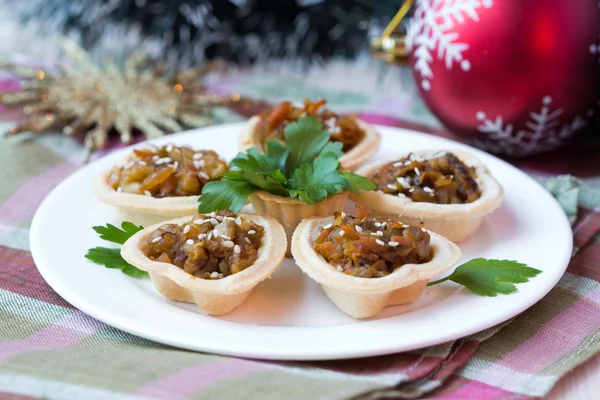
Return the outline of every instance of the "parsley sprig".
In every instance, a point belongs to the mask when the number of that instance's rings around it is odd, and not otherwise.
[[[141,270],[126,262],[122,257],[118,248],[96,247],[88,250],[85,258],[97,264],[103,265],[107,268],[119,269],[127,275],[135,278],[139,278],[148,276],[147,272]],[[106,224],[106,226],[94,226],[93,229],[99,234],[101,239],[119,244],[124,244],[126,240],[142,229],[142,226],[137,226],[130,222],[126,221],[121,224],[121,229],[111,224]]]
[[[462,285],[474,293],[481,296],[488,296],[492,297],[498,294],[510,294],[518,290],[514,284],[528,282],[530,278],[537,276],[541,271],[537,269],[529,267],[524,264],[515,261],[505,260],[498,260],[479,258],[471,260],[455,269],[453,273],[446,277],[426,284],[429,286],[435,285],[450,280]]]
[[[329,135],[320,122],[313,117],[302,117],[296,122],[288,124],[284,130],[285,143],[271,139],[265,143],[266,150],[264,154],[253,148],[248,149],[246,153],[239,153],[229,164],[231,170],[223,175],[221,180],[206,184],[199,199],[198,213],[204,213],[226,209],[238,213],[253,192],[263,190],[278,196],[296,198],[309,205],[317,203],[332,195],[347,189],[355,193],[361,190],[373,190],[376,186],[368,179],[350,172],[341,172],[339,159],[342,155],[342,144],[338,142],[331,142]]]

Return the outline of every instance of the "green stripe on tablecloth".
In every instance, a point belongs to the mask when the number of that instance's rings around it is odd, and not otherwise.
[[[581,341],[576,350],[572,351],[543,370],[542,373],[550,375],[562,376],[578,365],[584,362],[591,357],[595,355],[600,344],[600,327],[599,329],[588,335]]]
[[[318,379],[314,377],[292,374],[279,370],[271,370],[255,372],[236,378],[222,380],[203,389],[190,398],[201,400],[257,399],[266,400],[277,400],[281,399],[292,400],[319,399],[346,399],[354,397],[358,394],[385,387],[385,384],[359,380],[345,379],[339,379],[323,376]]]
[[[565,309],[576,303],[583,296],[569,290],[558,287],[555,287],[552,291],[541,300],[530,308],[526,313],[518,315],[509,326],[509,329],[503,329],[483,343],[477,351],[476,356],[479,360],[496,361],[522,344],[526,340],[531,337],[549,321]]]
[[[123,394],[110,390],[106,390],[74,384],[75,385],[41,379],[25,375],[11,374],[6,374],[0,373],[0,391],[5,391],[18,394],[32,396],[45,399],[48,398],[59,400],[128,400],[132,399],[129,395]]]
[[[14,137],[16,138],[4,139],[0,149],[0,183],[0,202],[4,201],[14,192],[30,177],[40,174],[63,161],[63,159],[45,147],[41,145],[34,140],[26,140],[23,138]]]

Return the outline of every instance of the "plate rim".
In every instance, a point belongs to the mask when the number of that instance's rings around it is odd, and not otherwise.
[[[519,311],[506,312],[470,325],[466,328],[455,330],[461,332],[459,337],[455,332],[452,339],[441,340],[433,338],[421,341],[418,345],[407,346],[397,343],[373,349],[368,347],[354,349],[350,352],[345,349],[328,349],[324,352],[319,350],[313,351],[289,349],[285,351],[270,349],[270,354],[265,354],[263,349],[249,348],[243,345],[231,346],[230,348],[216,347],[210,343],[183,343],[172,335],[150,332],[121,316],[116,316],[100,307],[86,301],[78,295],[52,274],[52,269],[40,255],[41,251],[37,235],[41,217],[55,195],[75,177],[86,173],[88,168],[106,157],[115,157],[147,142],[151,143],[168,141],[169,137],[190,135],[205,130],[238,129],[243,126],[242,122],[217,125],[184,131],[160,138],[133,144],[105,155],[82,167],[65,178],[48,193],[34,214],[30,228],[30,250],[37,269],[45,280],[56,293],[77,309],[94,318],[108,325],[139,337],[180,348],[222,355],[273,360],[322,360],[345,359],[360,357],[376,356],[419,349],[464,337],[497,325],[523,312],[539,301],[554,288],[567,269],[571,257],[573,245],[573,237],[570,233],[564,248],[563,257],[558,264],[562,266],[549,281],[547,290],[539,290],[537,294],[519,307]],[[459,142],[449,139],[410,129],[378,125],[374,125],[376,129],[400,131],[405,134],[427,136],[434,140],[464,148],[476,155],[493,158],[543,190],[552,201],[553,207],[559,209],[564,218],[561,223],[571,231],[571,226],[566,215],[554,197],[533,178],[518,168],[493,155]],[[344,325],[332,326],[263,326],[263,328],[289,330],[287,329],[320,331],[344,326]],[[359,325],[377,322],[366,320],[353,325]],[[232,321],[218,320],[228,324],[240,324]]]

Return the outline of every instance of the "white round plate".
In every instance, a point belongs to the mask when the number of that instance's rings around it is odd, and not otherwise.
[[[229,314],[221,317],[204,316],[192,305],[165,300],[154,288],[149,279],[135,280],[121,273],[92,263],[83,258],[88,248],[112,245],[99,239],[91,226],[109,223],[120,224],[117,211],[96,199],[91,188],[94,179],[123,158],[131,149],[118,151],[82,168],[56,187],[39,207],[31,226],[31,250],[38,269],[52,288],[66,300],[84,312],[116,328],[159,342],[188,349],[251,358],[293,360],[337,359],[388,354],[421,348],[460,338],[498,324],[524,311],[547,294],[564,273],[571,254],[572,238],[570,226],[561,208],[551,196],[530,177],[499,159],[472,148],[434,136],[395,128],[377,127],[382,135],[381,149],[375,158],[388,157],[423,148],[460,149],[471,151],[486,164],[505,189],[504,205],[486,219],[475,236],[460,245],[464,261],[477,257],[517,260],[544,271],[527,283],[518,285],[518,293],[493,297],[479,297],[451,282],[426,289],[420,300],[410,305],[387,307],[378,317],[367,320],[355,320],[338,310],[323,293],[321,287],[301,272],[292,260],[287,259],[270,279],[258,285],[246,302]],[[235,156],[241,124],[230,124],[176,134],[152,142],[156,144],[173,143],[214,150],[228,160]]]

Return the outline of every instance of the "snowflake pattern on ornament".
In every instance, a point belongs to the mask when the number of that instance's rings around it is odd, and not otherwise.
[[[512,124],[505,125],[502,116],[497,116],[495,120],[491,120],[483,111],[478,111],[475,116],[482,123],[476,129],[486,135],[486,140],[474,139],[473,144],[478,147],[494,153],[518,157],[534,154],[555,149],[561,146],[567,138],[571,137],[574,132],[586,126],[588,121],[584,118],[577,116],[569,123],[561,126],[559,118],[563,112],[562,108],[551,110],[552,98],[546,95],[542,100],[542,105],[539,112],[533,112],[529,114],[530,119],[525,123],[525,128],[516,132]],[[593,112],[588,111],[588,115],[592,116]]]
[[[451,69],[454,63],[458,63],[463,71],[469,71],[471,67],[471,62],[463,57],[463,52],[468,49],[470,45],[458,41],[460,35],[452,30],[456,24],[463,24],[468,17],[475,22],[479,21],[478,9],[482,7],[489,8],[493,6],[493,0],[417,0],[414,16],[411,20],[407,29],[406,46],[409,52],[414,49],[413,55],[415,59],[414,69],[419,72],[421,79],[420,83],[423,90],[427,91],[431,90],[431,81],[434,75],[430,65],[434,57],[432,53],[436,52],[437,59],[443,59],[447,69]]]

